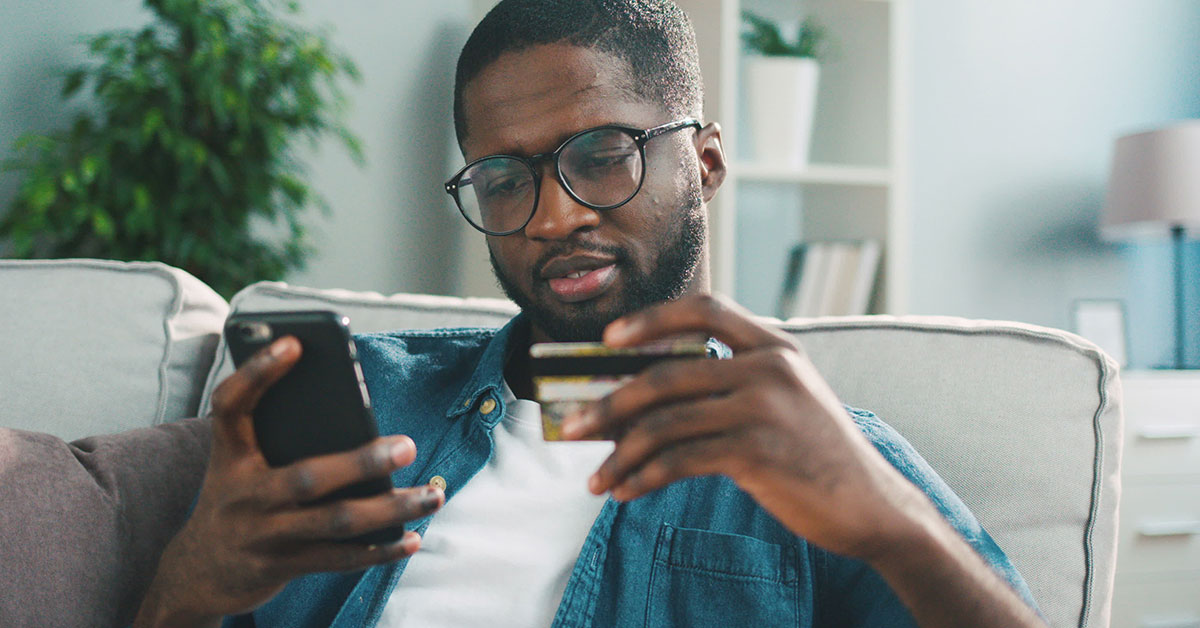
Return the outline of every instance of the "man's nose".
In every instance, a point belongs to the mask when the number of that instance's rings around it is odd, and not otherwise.
[[[593,228],[599,225],[600,216],[598,211],[579,204],[566,190],[562,184],[552,172],[546,172],[542,179],[536,211],[524,230],[526,238],[542,240],[564,240],[576,231]]]

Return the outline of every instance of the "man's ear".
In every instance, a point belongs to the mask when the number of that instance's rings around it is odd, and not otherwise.
[[[695,144],[698,158],[703,200],[707,202],[711,201],[723,182],[727,172],[727,164],[721,141],[721,130],[719,124],[710,122],[699,130],[695,139]]]

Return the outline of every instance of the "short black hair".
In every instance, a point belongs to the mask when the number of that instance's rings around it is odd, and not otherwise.
[[[670,0],[503,0],[492,9],[475,28],[463,48],[457,64],[454,93],[454,120],[458,142],[466,138],[466,122],[462,98],[464,86],[504,53],[518,51],[542,44],[563,43],[594,49],[611,55],[627,63],[632,73],[629,89],[645,101],[662,105],[671,116],[701,118],[703,90],[694,31],[685,13]]]

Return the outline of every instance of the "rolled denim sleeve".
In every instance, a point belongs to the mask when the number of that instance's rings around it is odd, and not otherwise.
[[[1000,548],[961,500],[902,436],[870,412],[849,408],[851,417],[880,453],[899,471],[925,493],[946,519],[976,551],[1013,589],[1032,609],[1038,609],[1024,580]],[[814,571],[818,576],[816,625],[829,627],[916,626],[910,614],[881,576],[863,562],[811,548]]]

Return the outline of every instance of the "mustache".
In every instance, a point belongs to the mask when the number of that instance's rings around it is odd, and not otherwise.
[[[543,269],[550,261],[556,258],[585,253],[598,254],[614,258],[616,265],[624,265],[629,260],[629,253],[624,249],[617,246],[578,242],[559,242],[551,246],[533,265],[531,269],[531,277],[535,286],[540,279]]]

